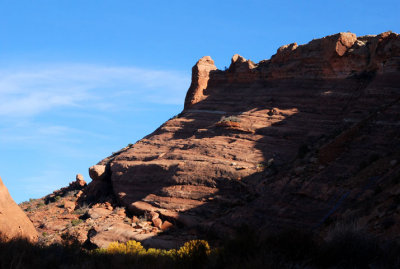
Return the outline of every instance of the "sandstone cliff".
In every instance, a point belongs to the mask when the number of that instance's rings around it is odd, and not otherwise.
[[[25,238],[31,241],[36,241],[38,237],[36,230],[32,223],[29,219],[21,209],[13,200],[10,195],[7,189],[0,178],[0,236],[2,239],[9,240],[15,238]]]
[[[90,170],[93,181],[90,185],[109,184],[117,200],[131,212],[136,214],[153,211],[159,213],[162,218],[179,223],[186,227],[225,231],[242,223],[270,229],[279,229],[286,226],[310,229],[322,229],[334,220],[356,220],[378,234],[398,234],[398,205],[400,190],[399,179],[400,141],[400,36],[387,31],[379,35],[357,37],[351,33],[341,33],[314,40],[304,45],[291,44],[281,47],[272,58],[256,64],[238,55],[234,56],[228,71],[218,70],[209,56],[201,58],[193,68],[192,83],[186,97],[184,111],[132,146],[128,146],[102,161]]]
[[[183,231],[214,232],[223,235],[243,224],[265,231],[273,231],[287,227],[325,232],[333,223],[354,222],[380,236],[399,237],[400,165],[400,36],[387,31],[379,35],[358,37],[351,33],[341,33],[314,40],[304,45],[291,44],[281,47],[271,59],[255,63],[238,55],[233,56],[229,70],[218,70],[210,56],[201,58],[193,68],[192,81],[186,97],[184,110],[137,143],[124,148],[90,168],[91,182],[79,197],[78,203],[107,207],[107,202],[125,207],[129,217],[144,215],[157,227],[163,223],[171,223]],[[88,233],[88,238],[104,240],[112,234],[138,240],[144,228],[133,223],[131,228],[99,227]]]

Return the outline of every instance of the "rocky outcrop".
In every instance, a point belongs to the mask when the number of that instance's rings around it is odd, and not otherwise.
[[[192,82],[188,91],[185,101],[185,107],[191,104],[196,103],[205,99],[207,94],[203,91],[207,88],[207,86],[209,79],[210,72],[217,69],[213,61],[210,56],[206,56],[201,58],[192,69]]]
[[[272,58],[256,64],[238,55],[233,56],[229,70],[218,71],[209,55],[200,59],[193,68],[192,82],[185,100],[185,108],[179,116],[168,121],[151,134],[98,163],[90,172],[93,182],[87,187],[86,196],[96,192],[96,186],[108,184],[116,200],[133,214],[156,212],[161,220],[200,230],[225,232],[244,223],[256,227],[279,229],[286,226],[308,229],[323,229],[334,220],[358,219],[377,234],[398,234],[398,216],[390,212],[398,209],[397,197],[399,164],[389,165],[400,158],[400,126],[398,122],[400,114],[400,36],[394,33],[388,32],[375,36],[357,37],[350,33],[341,33],[312,41],[304,45],[291,44],[281,47]],[[387,213],[379,216],[382,209]]]
[[[19,238],[24,238],[34,242],[37,240],[38,236],[37,232],[31,221],[29,219],[21,209],[13,200],[10,195],[6,187],[0,177],[0,238],[3,240],[7,240]]]

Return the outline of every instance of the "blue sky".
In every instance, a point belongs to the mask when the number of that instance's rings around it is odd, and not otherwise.
[[[306,43],[312,39],[339,32],[351,31],[358,35],[375,34],[389,30],[400,33],[400,1],[310,1],[237,1],[187,1],[57,0],[11,0],[0,0],[0,175],[17,202],[40,197],[68,184],[80,172],[88,179],[87,168],[128,144],[133,143],[152,131],[165,121],[182,110],[184,97],[190,83],[191,68],[200,57],[210,55],[221,69],[229,65],[232,55],[236,53],[257,62],[274,54],[279,46],[293,42]]]

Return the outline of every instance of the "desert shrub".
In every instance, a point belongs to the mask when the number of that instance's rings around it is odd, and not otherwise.
[[[134,255],[145,254],[145,250],[141,243],[133,240],[123,243],[113,242],[109,244],[109,246],[105,249],[100,249],[99,251],[101,252],[115,254],[129,254]]]
[[[183,246],[178,249],[170,249],[170,250],[151,248],[145,249],[140,242],[132,240],[125,243],[114,242],[109,244],[108,248],[94,250],[94,253],[106,255],[112,254],[115,255],[126,255],[135,257],[137,262],[148,264],[153,263],[158,260],[162,260],[164,262],[180,264],[185,267],[189,267],[194,268],[201,267],[207,263],[209,256],[213,253],[207,241],[203,240],[193,240],[186,242]]]
[[[264,163],[259,163],[255,166],[258,168],[263,169],[266,167],[266,164]]]
[[[86,204],[79,206],[79,208],[76,208],[73,213],[77,215],[83,215],[87,214],[88,210],[89,210],[89,206]]]
[[[62,196],[67,197],[71,197],[75,196],[78,192],[78,190],[72,190],[67,192]]]
[[[223,116],[219,122],[221,123],[224,122],[241,122],[241,120],[236,116],[227,116],[229,117]]]
[[[194,260],[199,262],[202,260],[206,260],[208,255],[212,252],[209,245],[207,241],[203,240],[193,240],[186,242],[177,252],[178,258]]]
[[[81,219],[74,219],[71,221],[71,224],[72,226],[76,226],[82,223],[84,221]]]
[[[45,206],[45,203],[42,201],[41,201],[35,206],[38,208]]]

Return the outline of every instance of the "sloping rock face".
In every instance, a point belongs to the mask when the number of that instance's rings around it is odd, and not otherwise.
[[[8,240],[16,238],[25,238],[33,242],[37,240],[38,236],[37,232],[35,228],[32,223],[22,210],[14,201],[11,197],[7,189],[0,178],[0,235],[1,239]]]
[[[393,225],[399,222],[400,176],[400,35],[388,32],[375,36],[356,37],[353,33],[341,33],[312,41],[304,45],[291,44],[281,47],[273,57],[257,64],[238,55],[234,56],[228,71],[218,70],[209,56],[201,58],[193,68],[192,83],[186,97],[184,111],[132,146],[127,147],[100,162],[89,170],[93,180],[82,197],[83,201],[97,190],[95,186],[111,185],[113,194],[132,214],[156,211],[161,218],[187,227],[224,232],[245,223],[259,228],[280,229],[287,226],[305,229],[324,229],[332,222],[356,220],[377,234],[399,236],[399,225]]]

